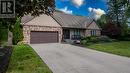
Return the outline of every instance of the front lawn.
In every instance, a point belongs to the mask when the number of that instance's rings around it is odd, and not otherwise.
[[[40,58],[29,45],[22,45],[24,44],[20,45],[14,46],[14,48],[11,59],[9,67],[7,71],[7,73],[52,73],[52,72],[47,66]]]
[[[106,52],[114,54],[123,56],[130,57],[130,41],[119,41],[121,42],[116,42],[104,43],[92,44],[86,47],[96,50]]]

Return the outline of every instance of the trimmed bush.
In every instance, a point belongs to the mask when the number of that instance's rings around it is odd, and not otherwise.
[[[99,41],[98,37],[94,36],[91,36],[90,38],[90,42],[95,43],[99,42]]]
[[[110,42],[114,41],[110,38],[106,36],[102,36],[98,37],[94,36],[89,36],[91,37],[86,37],[81,39],[81,44],[85,45],[90,43],[94,43],[105,42]]]
[[[106,36],[101,36],[97,38],[100,42],[112,42],[112,39]]]
[[[91,37],[85,37],[81,39],[81,44],[85,44],[84,45],[89,43],[91,39]]]
[[[122,37],[118,38],[118,40],[123,41],[130,41],[130,37]]]
[[[81,40],[81,44],[86,45],[88,43],[87,40]]]
[[[15,46],[18,42],[19,42],[23,40],[23,31],[21,26],[23,26],[19,23],[21,23],[20,18],[17,18],[16,22],[13,29],[13,40],[12,41]]]

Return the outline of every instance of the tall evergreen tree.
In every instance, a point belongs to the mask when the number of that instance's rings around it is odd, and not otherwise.
[[[126,7],[126,1],[128,0],[108,0],[107,4],[108,2],[108,16],[110,20],[111,18],[111,21],[115,24],[119,26],[123,24],[123,23],[126,19],[125,15]]]
[[[107,4],[108,2],[108,16],[110,20],[113,24],[116,24],[114,25],[121,28],[121,35],[124,36],[127,28],[127,23],[126,25],[127,19],[127,18],[125,14],[126,11],[128,6],[128,0],[108,0]]]
[[[21,22],[20,18],[17,18],[17,19],[12,32],[13,32],[13,40],[12,41],[15,46],[18,42],[19,42],[23,40],[23,30],[21,26]]]

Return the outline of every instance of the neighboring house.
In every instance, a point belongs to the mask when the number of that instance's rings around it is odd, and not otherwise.
[[[23,28],[24,38],[24,42],[29,43],[53,43],[60,42],[67,40],[76,40],[82,38],[80,37],[93,36],[100,36],[101,34],[101,30],[95,22],[95,21],[91,19],[88,17],[79,16],[75,16],[71,15],[56,11],[53,15],[49,16],[48,16],[44,14],[40,15],[39,17],[35,17],[35,18],[30,16],[26,16],[22,18]]]

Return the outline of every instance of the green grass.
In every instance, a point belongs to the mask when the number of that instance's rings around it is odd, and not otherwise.
[[[130,57],[130,41],[121,41],[119,42],[115,42],[107,43],[103,43],[93,44],[86,47],[96,50],[110,53],[123,56]]]
[[[22,45],[24,44],[15,46],[14,45],[14,49],[12,54],[10,63],[9,67],[7,71],[7,73],[52,73],[52,72],[47,66],[40,58],[29,45]]]

